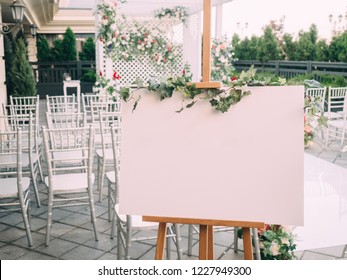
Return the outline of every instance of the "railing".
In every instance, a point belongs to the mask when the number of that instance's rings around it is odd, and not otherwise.
[[[264,63],[255,60],[236,61],[233,66],[238,70],[248,70],[253,65],[260,72],[269,72],[289,79],[300,74],[304,74],[313,73],[315,79],[319,81],[320,79],[319,75],[323,74],[338,75],[347,78],[347,63],[333,62],[301,61],[271,61]],[[80,80],[88,71],[95,72],[95,61],[74,61],[72,62],[60,62],[32,63],[37,83],[38,93],[42,99],[47,95],[63,95],[63,74],[68,72],[73,80]],[[81,80],[81,92],[91,92],[95,82],[86,80]],[[73,93],[73,89],[69,89],[69,93]]]
[[[323,74],[338,75],[343,76],[347,78],[347,63],[335,62],[328,62],[306,61],[270,61],[265,63],[255,60],[245,60],[234,62],[234,67],[238,70],[247,70],[253,65],[260,72],[269,72],[289,79],[297,75],[302,74],[306,74],[313,73],[318,81],[319,79],[319,75]]]
[[[69,73],[73,81],[74,80],[80,80],[86,73],[91,71],[95,72],[95,61],[74,61],[72,62],[40,62],[32,63],[32,65],[37,83],[38,94],[40,95],[40,98],[44,98],[48,95],[63,95],[63,77],[64,73]],[[86,80],[86,81],[81,80],[81,92],[91,92],[94,82]],[[73,89],[67,89],[72,92],[73,92]]]

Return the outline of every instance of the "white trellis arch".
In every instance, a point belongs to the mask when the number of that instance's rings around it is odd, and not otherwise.
[[[120,60],[113,63],[111,59],[106,56],[103,44],[99,42],[96,47],[96,58],[97,70],[102,72],[107,77],[112,77],[113,72],[116,71],[122,76],[121,84],[131,84],[137,76],[145,80],[151,75],[162,76],[182,73],[181,72],[185,63],[189,64],[195,82],[201,80],[201,50],[202,18],[203,0],[192,0],[188,1],[180,0],[167,1],[151,0],[126,0],[128,2],[119,6],[120,12],[124,14],[127,18],[136,20],[150,26],[156,26],[163,30],[163,35],[172,36],[178,48],[178,64],[177,69],[166,69],[159,72],[149,62],[148,58],[142,58],[140,62],[125,62]],[[176,21],[168,20],[159,20],[154,17],[154,11],[163,8],[172,8],[176,6],[183,6],[188,9],[189,17],[185,24]],[[216,6],[220,14],[222,4],[234,0],[215,0],[211,3]],[[216,34],[220,34],[222,29],[220,17],[216,17]],[[99,19],[96,14],[96,29]],[[103,1],[97,0],[98,3]]]

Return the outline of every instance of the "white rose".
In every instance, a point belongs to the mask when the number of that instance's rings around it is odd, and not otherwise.
[[[287,245],[291,244],[290,243],[288,239],[283,237],[282,239],[281,237],[281,243]]]
[[[273,241],[271,244],[270,249],[271,253],[273,256],[277,256],[279,253],[279,248],[280,250],[278,243]]]

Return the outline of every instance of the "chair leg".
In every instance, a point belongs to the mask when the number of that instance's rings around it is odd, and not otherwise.
[[[113,211],[113,215],[111,227],[111,231],[110,238],[112,239],[114,238],[115,228],[117,224],[115,211]],[[118,230],[117,231],[118,233]]]
[[[32,237],[31,233],[30,222],[29,223],[30,215],[29,213],[30,209],[30,200],[26,206],[24,202],[21,202],[21,208],[24,225],[25,228],[28,241],[29,247],[32,247],[33,245]]]
[[[171,258],[171,237],[166,237],[166,256],[169,261]],[[168,230],[169,232],[169,229]]]
[[[40,157],[40,156],[39,154],[37,163],[38,167],[38,170],[40,178],[40,182],[43,182],[44,180],[42,169]]]
[[[174,224],[175,237],[177,253],[178,257],[178,260],[182,260],[183,259],[183,255],[181,243],[181,236],[180,229],[180,225],[176,224]]]
[[[258,232],[257,228],[254,228],[252,229],[253,233],[253,240],[254,248],[255,258],[256,260],[260,260],[261,258],[260,253],[259,240],[258,236]]]
[[[53,201],[53,192],[49,190],[48,193],[48,201],[47,218],[46,235],[46,246],[49,246],[50,236],[52,224],[52,219]]]
[[[121,260],[122,250],[121,229],[120,221],[117,221],[117,260]]]
[[[31,178],[33,185],[35,197],[37,204],[38,207],[41,207],[41,203],[40,201],[38,188],[37,183],[37,178],[35,172],[34,166],[32,164],[30,167]]]
[[[187,253],[189,257],[190,256],[192,255],[193,237],[193,225],[189,224],[188,227],[188,249]]]
[[[237,253],[238,251],[238,227],[234,227],[234,252]]]
[[[94,207],[93,192],[92,187],[88,187],[89,203],[90,204],[91,218],[94,230],[95,240],[98,241],[98,235],[96,223],[95,206]]]
[[[102,203],[103,189],[104,181],[105,167],[105,163],[103,158],[99,158],[99,165],[98,163],[99,168],[98,177],[99,175],[98,186],[99,196],[99,200],[98,202]]]
[[[127,260],[131,259],[130,258],[131,238],[132,240],[132,227],[128,225],[130,224],[128,223],[127,222],[126,231],[125,248],[125,253],[124,253],[126,261]]]

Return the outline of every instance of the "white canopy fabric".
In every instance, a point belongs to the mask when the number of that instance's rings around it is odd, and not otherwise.
[[[190,14],[193,14],[202,10],[203,8],[203,0],[171,0],[167,1],[157,0],[127,0],[127,4],[120,5],[120,9],[123,14],[131,16],[152,16],[154,11],[163,8],[171,8],[175,6],[183,6],[188,8]],[[235,0],[212,0],[212,5],[214,6],[216,5],[234,1]]]

